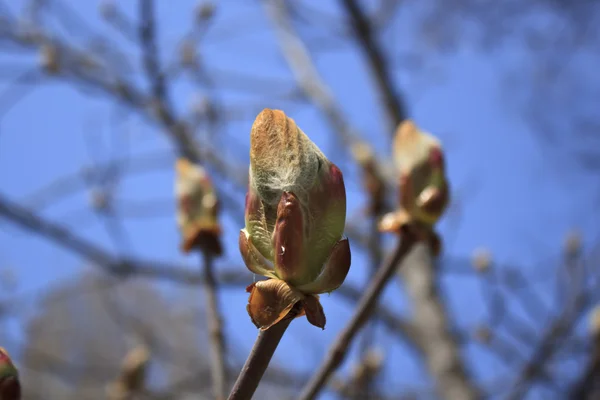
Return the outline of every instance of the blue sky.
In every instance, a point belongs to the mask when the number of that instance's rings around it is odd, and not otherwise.
[[[399,70],[394,77],[415,121],[424,129],[436,134],[446,146],[450,180],[456,190],[459,216],[445,219],[439,227],[447,244],[445,257],[450,260],[467,259],[474,249],[483,246],[489,249],[497,262],[519,265],[525,273],[534,273],[542,260],[559,258],[565,234],[575,227],[587,238],[597,234],[596,185],[591,174],[556,174],[557,166],[566,165],[565,156],[542,145],[517,104],[503,101],[503,74],[527,61],[521,50],[509,48],[491,55],[465,50],[448,57],[430,57],[422,50],[429,67],[409,73]],[[118,112],[127,113],[102,96],[90,97],[63,83],[50,80],[24,96],[0,116],[0,191],[14,200],[26,199],[25,204],[36,204],[30,195],[61,176],[77,173],[84,166],[119,154],[133,160],[145,154],[164,153],[164,161],[144,173],[131,173],[118,185],[117,198],[131,210],[153,202],[161,207],[158,218],[124,218],[129,243],[125,251],[148,259],[173,260],[194,266],[199,262],[195,256],[184,257],[178,253],[179,238],[173,214],[173,170],[168,167],[173,146],[160,132],[133,113],[116,124],[110,122]],[[209,71],[237,71],[273,79],[289,79],[291,75],[268,28],[262,9],[254,3],[227,1],[219,5],[215,22],[199,49]],[[15,269],[21,293],[34,293],[64,279],[74,278],[86,264],[45,240],[4,223],[0,224],[0,267]],[[315,56],[316,65],[353,125],[367,137],[383,137],[384,124],[363,57],[348,44],[340,49]],[[334,294],[323,299],[329,326],[322,333],[302,320],[295,321],[280,345],[276,359],[288,367],[309,371],[352,312],[347,303],[338,300]],[[53,202],[37,212],[73,228],[87,238],[117,251],[101,220],[88,210],[89,193],[82,189],[74,195]],[[172,60],[178,41],[190,26],[193,1],[159,2],[158,14],[161,53],[163,60]],[[333,148],[326,122],[314,108],[269,101],[264,106],[284,109],[335,162],[346,166],[341,152]],[[227,290],[220,296],[227,312],[226,325],[235,342],[240,343],[239,358],[243,359],[254,340],[256,333],[245,312],[246,293]],[[484,310],[474,281],[452,276],[444,280],[451,299],[452,315],[468,325],[478,322]],[[242,165],[246,163],[250,127],[255,113],[251,109],[240,121],[230,124],[218,142],[223,154]],[[393,366],[403,372],[387,376],[397,388],[427,380],[403,347],[388,338],[384,342]],[[97,1],[78,3],[76,11],[90,23],[90,27],[115,39],[137,63],[138,53],[97,18]],[[221,267],[241,264],[236,243],[241,221],[225,215],[227,257],[218,263]],[[0,65],[10,65],[9,71],[25,71],[36,67],[37,55],[0,55]],[[362,205],[354,170],[344,168],[349,196],[349,218],[357,215]],[[188,82],[173,85],[171,96],[178,111],[185,111],[196,91]],[[365,258],[356,250],[348,281],[360,287],[365,279]],[[491,358],[474,351],[469,353],[480,371],[489,377],[498,367]],[[408,307],[393,283],[385,294],[386,303],[401,312]],[[423,45],[415,38],[398,33],[398,48]],[[230,102],[247,102],[250,97],[230,94],[223,98]],[[388,141],[373,142],[382,155],[388,156]],[[134,1],[121,4],[129,16],[134,10]],[[310,351],[294,350],[310,341],[316,347]],[[266,84],[264,93],[281,89]],[[239,269],[251,282],[252,276],[245,269]],[[239,28],[249,33],[234,35]]]

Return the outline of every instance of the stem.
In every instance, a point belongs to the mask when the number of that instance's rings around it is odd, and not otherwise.
[[[225,350],[224,338],[222,326],[222,321],[220,315],[216,290],[216,282],[214,276],[213,269],[212,256],[208,250],[202,250],[204,269],[203,267],[204,276],[203,284],[206,295],[206,300],[207,324],[209,328],[209,334],[211,345],[211,372],[214,396],[216,400],[225,400],[226,396],[227,384],[226,366],[224,358]]]
[[[229,400],[250,400],[255,392],[283,335],[291,322],[299,312],[299,303],[297,303],[287,316],[279,322],[266,330],[260,331],[246,362],[241,371],[228,399]]]
[[[372,281],[357,304],[355,313],[349,322],[330,349],[325,359],[321,365],[317,370],[300,395],[298,400],[310,400],[315,399],[330,377],[344,359],[348,348],[353,339],[368,319],[374,308],[379,297],[382,293],[387,283],[396,270],[398,265],[409,253],[415,243],[414,238],[408,235],[403,235],[392,256],[388,258],[380,268]]]

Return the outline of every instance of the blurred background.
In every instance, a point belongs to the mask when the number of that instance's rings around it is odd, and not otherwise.
[[[525,0],[486,1],[466,0],[374,0],[136,1],[0,0],[0,342],[16,360],[27,400],[107,399],[128,352],[146,348],[149,368],[132,399],[212,399],[209,337],[202,256],[180,253],[181,237],[176,224],[175,162],[181,155],[206,167],[218,190],[225,254],[214,261],[218,304],[223,322],[228,385],[232,385],[258,333],[246,312],[246,286],[256,279],[244,266],[237,247],[247,181],[250,126],[264,107],[284,110],[344,173],[348,197],[347,230],[354,260],[345,285],[321,300],[328,320],[324,332],[300,318],[290,324],[255,399],[292,399],[297,395],[351,315],[357,300],[396,238],[376,232],[375,221],[396,205],[397,189],[390,148],[396,125],[407,117],[441,139],[445,149],[453,203],[438,228],[445,243],[439,260],[409,258],[402,267],[417,273],[401,273],[387,287],[372,321],[358,334],[343,365],[321,394],[322,399],[450,399],[462,389],[481,398],[534,399],[592,399],[600,370],[600,317],[592,317],[600,298],[600,76],[600,5],[597,1]]]

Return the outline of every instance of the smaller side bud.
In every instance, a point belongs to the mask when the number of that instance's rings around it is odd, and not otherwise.
[[[493,337],[492,332],[487,325],[480,325],[475,328],[475,329],[473,333],[474,339],[482,344],[487,345],[491,343]]]
[[[198,54],[195,43],[188,39],[182,41],[180,49],[180,62],[182,66],[192,68],[198,66]]]
[[[600,339],[600,305],[596,305],[592,310],[590,314],[589,321],[589,327],[590,333],[593,337],[598,338]]]
[[[223,251],[220,238],[221,228],[218,220],[219,206],[216,192],[206,171],[202,168],[193,164],[185,159],[179,159],[176,164],[177,176],[175,186],[175,191],[178,205],[177,220],[183,239],[181,247],[183,252],[188,253],[194,248],[198,248],[204,251],[208,251],[214,255],[221,255]]]
[[[487,249],[481,248],[480,249],[476,249],[473,253],[471,262],[473,267],[477,272],[482,273],[488,272],[490,270],[492,262],[492,257],[490,252]]]
[[[208,1],[204,1],[197,5],[195,15],[196,13],[196,23],[200,24],[205,22],[209,20],[214,16],[215,12],[215,7],[214,3]]]
[[[110,400],[123,400],[128,399],[137,394],[141,393],[144,389],[147,369],[150,361],[150,351],[143,345],[139,345],[128,352],[123,361],[119,377],[109,387],[107,393]]]
[[[566,256],[569,258],[574,258],[579,255],[581,251],[582,243],[581,236],[579,232],[574,230],[568,233],[565,239],[564,247]]]
[[[99,12],[102,17],[106,20],[110,20],[114,18],[115,17],[117,12],[116,7],[114,0],[102,0],[99,5]]]
[[[59,73],[60,69],[59,51],[55,44],[49,43],[43,43],[40,48],[40,63],[42,68],[48,73],[53,75]]]

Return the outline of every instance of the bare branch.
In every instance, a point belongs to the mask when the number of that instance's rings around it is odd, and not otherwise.
[[[227,371],[225,361],[225,347],[223,329],[221,315],[217,297],[217,284],[214,276],[212,255],[206,250],[202,251],[203,257],[203,273],[204,277],[203,284],[206,295],[206,299],[207,325],[209,329],[209,336],[211,343],[211,370],[213,385],[213,393],[216,400],[225,400],[227,387]]]
[[[228,399],[229,400],[250,400],[255,392],[283,335],[292,321],[300,311],[299,307],[300,303],[297,303],[288,314],[280,321],[266,330],[261,330],[250,353],[246,362],[241,371]]]
[[[326,356],[319,368],[317,368],[311,379],[304,388],[298,400],[313,400],[323,388],[329,379],[345,358],[347,350],[353,339],[367,321],[375,306],[387,283],[399,265],[410,252],[414,244],[414,239],[406,234],[397,246],[392,255],[384,263],[379,269],[356,306],[354,315],[339,335]]]
[[[92,261],[99,267],[114,275],[127,276],[133,275],[160,278],[190,284],[198,284],[202,279],[199,274],[188,269],[175,267],[154,262],[146,262],[125,258],[117,259],[108,252],[65,229],[59,225],[43,219],[0,195],[0,215],[25,229],[47,238],[79,255]]]
[[[411,255],[399,271],[408,293],[414,304],[414,323],[423,339],[425,357],[429,370],[436,380],[437,390],[440,397],[448,399],[477,399],[481,397],[479,391],[471,382],[460,354],[460,348],[449,324],[449,318],[444,308],[437,285],[438,279],[437,268],[428,249],[421,245]]]
[[[395,127],[409,115],[405,105],[400,97],[395,91],[395,86],[390,69],[390,64],[385,58],[384,52],[377,40],[375,31],[368,18],[365,14],[356,0],[343,0],[342,2],[346,9],[350,18],[354,34],[367,58],[373,72],[376,83],[386,112],[389,125],[388,130],[392,135]]]

